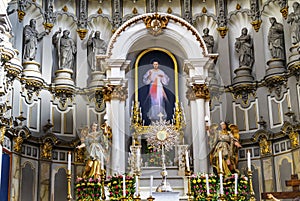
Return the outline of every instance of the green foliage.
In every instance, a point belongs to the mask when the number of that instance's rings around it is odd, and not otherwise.
[[[199,173],[201,174],[193,175],[191,177],[191,191],[195,201],[203,201],[207,200],[207,194],[206,177],[204,173]],[[212,201],[217,201],[219,196],[220,186],[220,181],[219,176],[213,174],[209,174],[208,176],[209,184],[209,190],[211,198]],[[235,180],[234,175],[229,175],[224,179],[223,186],[225,200],[235,200],[234,197]],[[247,195],[249,195],[249,187],[248,178],[243,175],[240,175],[238,179],[238,192],[237,197],[238,197],[237,201],[242,201],[247,199]]]
[[[78,177],[76,180],[75,184],[75,188],[76,200],[100,200],[101,194],[101,186],[100,179],[89,178],[83,179],[85,178]]]
[[[123,196],[123,177],[124,175],[114,175],[108,177],[109,181],[108,186],[109,192],[109,196],[111,200],[116,199],[122,198]],[[133,200],[133,198],[135,191],[135,184],[136,182],[134,177],[129,175],[125,175],[126,193],[126,198],[127,196],[128,200]]]

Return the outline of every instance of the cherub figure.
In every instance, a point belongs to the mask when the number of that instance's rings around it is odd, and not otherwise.
[[[91,131],[89,133],[89,129],[88,127],[84,128],[81,132],[81,145],[77,146],[76,148],[80,149],[84,147],[85,147],[89,155],[89,158],[86,165],[85,170],[83,177],[90,177],[99,178],[100,176],[101,170],[101,166],[104,167],[104,162],[106,150],[103,148],[102,143],[104,142],[103,138],[103,134],[102,130],[98,130],[98,125],[97,123],[93,123],[91,127]]]

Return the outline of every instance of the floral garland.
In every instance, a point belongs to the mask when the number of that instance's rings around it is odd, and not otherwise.
[[[85,178],[77,177],[75,184],[75,190],[76,200],[100,200],[101,194],[101,188],[100,177],[99,179],[89,178]]]
[[[123,197],[123,175],[115,175],[107,177],[109,178],[108,187],[110,200],[118,200]],[[134,177],[129,175],[125,175],[126,192],[126,196],[128,199],[129,200],[133,200],[133,198],[135,191],[135,182],[136,182]]]
[[[201,174],[191,176],[191,191],[195,201],[205,201],[207,197],[206,175],[203,173],[199,173]],[[213,174],[208,174],[209,190],[211,198],[212,201],[217,201],[219,196],[220,185],[220,181],[218,176]],[[249,193],[249,186],[248,179],[245,175],[240,175],[238,179],[238,199],[236,200],[241,201],[246,200]],[[227,200],[235,200],[234,197],[235,178],[234,175],[229,175],[224,179],[223,186],[225,198]]]

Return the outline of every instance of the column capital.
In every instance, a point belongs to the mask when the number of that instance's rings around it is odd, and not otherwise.
[[[189,87],[186,94],[187,94],[187,98],[190,100],[201,99],[210,99],[210,95],[208,87],[206,84],[193,84],[193,85]]]
[[[102,91],[103,93],[103,97],[105,101],[111,101],[113,99],[118,99],[124,101],[127,99],[128,91],[127,93],[127,88],[121,85],[108,85],[104,87]]]

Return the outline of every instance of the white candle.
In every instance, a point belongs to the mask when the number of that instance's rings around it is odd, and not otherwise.
[[[101,152],[100,164],[101,162],[100,166],[101,164],[101,170],[104,170],[104,163],[103,154]]]
[[[233,174],[235,175],[235,189],[234,192],[236,196],[238,193],[238,174],[237,173]]]
[[[123,196],[125,199],[126,195],[126,187],[125,174],[123,176]]]
[[[150,197],[152,197],[152,193],[153,183],[153,176],[151,174],[150,179]]]
[[[250,151],[248,151],[247,154],[247,160],[248,170],[251,171],[251,164]]]
[[[224,194],[223,187],[223,176],[224,175],[220,174],[220,194],[223,195]]]
[[[136,176],[136,196],[140,195],[139,194],[139,189],[138,191],[139,185],[138,176]]]
[[[140,166],[140,160],[141,156],[140,152],[140,148],[137,148],[137,155],[136,153],[137,158],[137,162],[136,165],[137,163],[137,168],[141,167]]]
[[[209,179],[208,174],[205,174],[206,180],[206,187],[207,195],[209,195],[210,194],[209,189]]]
[[[220,172],[223,172],[222,165],[222,152],[220,149],[219,154],[219,164]]]
[[[67,170],[70,171],[71,171],[71,152],[68,152],[68,161]]]
[[[190,171],[189,161],[189,157],[188,152],[187,150],[185,154],[186,160],[186,165],[187,171]]]

